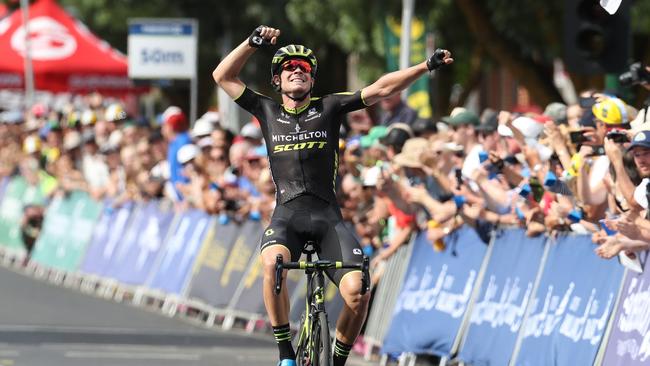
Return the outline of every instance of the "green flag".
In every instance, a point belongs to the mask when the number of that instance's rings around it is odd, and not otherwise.
[[[395,71],[399,69],[400,40],[401,34],[401,23],[393,17],[386,17],[384,24],[386,48],[386,58],[388,71]],[[432,113],[429,98],[429,87],[428,75],[424,75],[417,80],[408,90],[407,104],[418,112],[419,118],[430,118]],[[414,18],[411,25],[411,41],[410,64],[411,65],[421,62],[426,59],[426,29],[424,24],[421,20]]]

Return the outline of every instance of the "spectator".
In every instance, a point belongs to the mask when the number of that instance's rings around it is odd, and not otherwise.
[[[177,185],[188,183],[188,178],[182,174],[182,164],[177,160],[178,152],[183,146],[191,143],[191,139],[188,133],[189,125],[185,115],[178,107],[172,106],[166,109],[162,116],[163,120],[162,131],[163,135],[168,142],[167,159],[169,165],[170,177],[170,186],[167,191],[173,201],[180,201],[184,198],[177,189]]]
[[[405,123],[410,126],[417,120],[418,116],[417,112],[406,104],[402,99],[400,93],[396,93],[380,102],[380,106],[384,113],[380,121],[380,125],[389,126],[398,122]]]

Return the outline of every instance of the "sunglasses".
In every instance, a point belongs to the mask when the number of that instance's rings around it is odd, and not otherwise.
[[[292,72],[296,70],[297,69],[299,69],[305,73],[311,73],[312,69],[311,65],[309,62],[302,60],[296,59],[292,59],[294,60],[289,60],[283,63],[281,67],[283,71],[287,71]]]

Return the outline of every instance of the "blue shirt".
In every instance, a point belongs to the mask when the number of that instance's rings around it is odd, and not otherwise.
[[[178,194],[178,196],[182,198],[182,197],[176,188],[176,183],[189,183],[189,179],[182,175],[183,165],[178,161],[177,154],[179,149],[183,146],[192,143],[191,138],[187,132],[185,132],[177,135],[169,144],[167,154],[167,159],[169,163],[170,171],[170,181],[174,189]]]

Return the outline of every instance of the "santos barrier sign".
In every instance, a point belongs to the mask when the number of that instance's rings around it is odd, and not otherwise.
[[[507,365],[513,350],[533,289],[544,251],[546,238],[542,236],[535,238],[527,238],[524,229],[497,231],[495,240],[480,292],[472,311],[469,328],[459,358],[472,365]]]
[[[614,318],[612,332],[605,352],[605,356],[602,366],[638,366],[650,364],[650,271],[647,265],[648,251],[641,256],[646,264],[645,270],[641,274],[628,270],[626,279],[623,286],[621,298]]]
[[[473,229],[464,226],[444,239],[447,249],[441,253],[435,253],[425,233],[420,233],[415,241],[412,256],[401,292],[398,296],[391,324],[385,340],[383,351],[390,353],[412,352],[445,356],[449,355],[471,297],[472,291],[485,253],[486,247]]]
[[[624,269],[615,261],[602,260],[593,253],[594,246],[590,236],[561,236],[556,243],[549,243],[551,246],[538,289],[532,300],[531,308],[520,335],[523,339],[519,353],[516,356],[516,365],[592,365],[601,342],[617,296]]]

